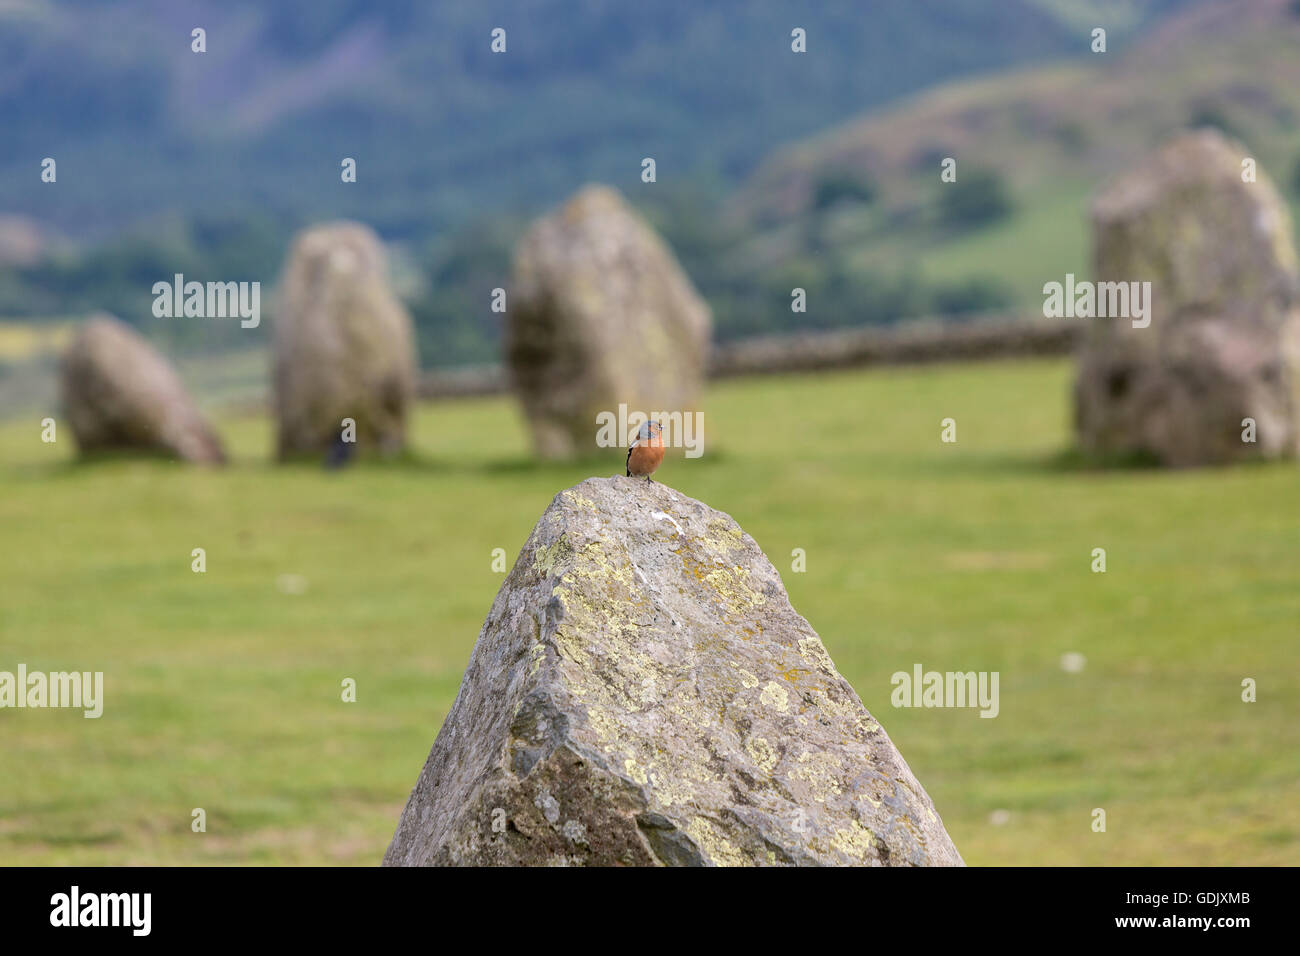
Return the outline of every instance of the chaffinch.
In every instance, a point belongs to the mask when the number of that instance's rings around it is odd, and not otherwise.
[[[626,465],[626,476],[645,477],[647,482],[651,481],[650,475],[656,471],[664,458],[664,447],[661,424],[656,421],[647,421],[641,425],[636,438],[629,448]]]

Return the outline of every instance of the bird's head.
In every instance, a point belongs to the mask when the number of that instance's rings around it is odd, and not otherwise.
[[[638,441],[650,441],[662,438],[662,425],[657,421],[647,421],[642,423],[638,431],[637,438]]]

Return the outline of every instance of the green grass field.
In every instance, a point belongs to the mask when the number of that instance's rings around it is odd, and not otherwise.
[[[658,478],[734,516],[762,545],[843,672],[904,753],[969,864],[1279,864],[1300,862],[1300,472],[1294,464],[1193,472],[1085,471],[1067,464],[1069,364],[1049,362],[876,371],[728,382],[708,394],[706,455],[694,461],[670,456]],[[0,864],[377,864],[455,692],[474,639],[503,576],[491,570],[493,548],[515,555],[553,494],[591,475],[621,472],[621,452],[599,466],[534,466],[512,403],[494,398],[422,406],[414,424],[414,461],[334,472],[269,464],[270,424],[264,419],[221,420],[235,463],[219,472],[148,461],[73,464],[71,434],[42,445],[37,417],[0,428],[0,670],[103,670],[106,702],[99,721],[68,710],[0,710]],[[919,663],[929,669],[999,671],[1000,715],[890,707],[890,675]],[[1059,662],[1070,651],[1087,657],[1083,671],[1067,674]],[[958,443],[940,443],[940,419],[957,419]],[[1092,548],[1107,549],[1108,573],[1090,571]],[[276,586],[284,574],[306,579],[301,595]],[[1244,677],[1258,680],[1258,702],[1240,701]],[[191,572],[191,549],[206,549],[207,573]],[[358,702],[341,702],[341,681],[356,679]],[[791,573],[793,548],[806,549],[807,572]],[[191,832],[192,809],[206,810],[207,833]],[[1096,807],[1107,810],[1107,832],[1090,829]]]

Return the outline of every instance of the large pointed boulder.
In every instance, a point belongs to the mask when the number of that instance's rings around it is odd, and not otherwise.
[[[308,229],[295,239],[280,285],[274,337],[274,382],[278,453],[281,459],[323,454],[342,439],[347,440],[345,420],[352,420],[356,445],[362,453],[394,454],[404,448],[408,408],[415,392],[416,364],[413,327],[408,313],[389,286],[385,253],[377,236],[367,226],[342,221]]]
[[[586,481],[558,495],[539,520],[497,596],[469,660],[460,689],[405,808],[383,862],[392,865],[959,865],[963,863],[926,793],[884,731],[836,668],[812,626],[792,608],[778,574],[755,542],[729,516],[663,486],[622,477]]]
[[[90,318],[78,331],[63,354],[61,372],[62,405],[80,450],[86,454],[126,452],[158,454],[200,464],[222,464],[226,458],[219,437],[197,408],[171,364],[135,331],[109,314],[100,313]]]
[[[658,412],[688,412],[696,407],[703,385],[711,333],[711,313],[663,240],[611,187],[588,186],[531,228],[517,249],[508,301],[505,352],[512,383],[531,431],[536,453],[543,458],[565,458],[597,453],[597,416],[603,412],[618,413],[619,404],[651,416]]]
[[[1076,429],[1082,450],[1097,457],[1144,457],[1169,466],[1214,464],[1249,458],[1293,457],[1300,448],[1300,281],[1288,207],[1247,149],[1211,129],[1178,135],[1148,159],[1106,186],[1092,205],[1094,278],[1099,283],[1150,283],[1149,317],[1089,318],[1075,390]]]

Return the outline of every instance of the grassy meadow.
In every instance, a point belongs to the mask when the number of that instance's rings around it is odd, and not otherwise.
[[[1300,861],[1300,478],[1295,464],[1184,472],[1082,470],[1068,459],[1070,363],[1050,361],[865,371],[720,383],[707,395],[705,456],[691,461],[671,452],[658,478],[734,516],[772,558],[800,610],[923,783],[969,864],[1293,864]],[[535,466],[513,403],[494,398],[422,405],[414,421],[411,461],[339,471],[271,465],[271,422],[261,417],[218,418],[234,463],[213,472],[148,460],[74,464],[71,433],[43,445],[37,415],[0,427],[0,670],[103,670],[105,713],[96,721],[69,710],[0,710],[0,864],[378,864],[452,697],[502,575],[491,570],[493,548],[513,558],[555,493],[591,475],[622,472],[622,452],[594,465]],[[891,673],[924,669],[1000,672],[1000,715],[982,720],[976,710],[891,708]],[[957,420],[957,443],[940,443],[942,418]],[[1258,702],[1240,701],[1244,677],[1258,680]],[[1094,547],[1107,549],[1107,573],[1090,571]],[[191,549],[206,549],[206,573],[191,572]],[[192,809],[206,810],[207,833],[191,832]],[[806,550],[806,573],[791,572],[792,549]],[[346,677],[356,679],[357,703],[340,701]],[[1095,807],[1107,811],[1106,833],[1091,831]],[[1062,669],[1067,653],[1087,658],[1081,672]]]

